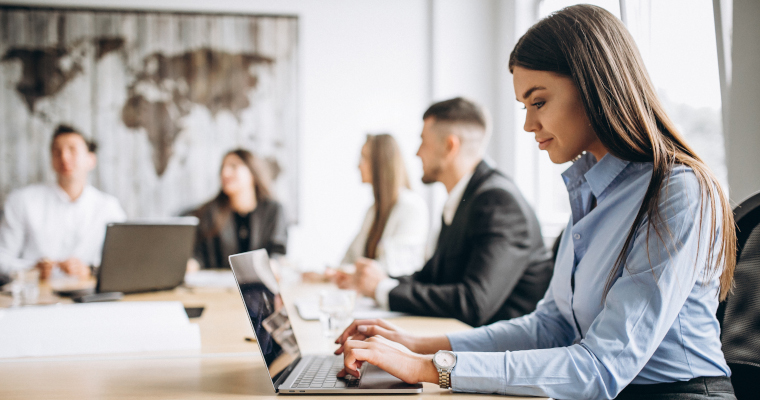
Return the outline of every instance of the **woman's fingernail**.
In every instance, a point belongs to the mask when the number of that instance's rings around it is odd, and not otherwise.
[[[365,326],[360,326],[357,328],[359,332],[365,332],[367,331],[367,327]]]

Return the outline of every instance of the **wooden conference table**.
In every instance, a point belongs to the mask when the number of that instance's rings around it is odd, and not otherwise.
[[[186,307],[201,306],[205,307],[202,317],[190,320],[198,324],[201,332],[201,350],[189,352],[135,353],[110,355],[6,359],[0,361],[0,399],[211,399],[234,398],[276,398],[275,394],[256,343],[243,339],[252,333],[244,307],[236,289],[222,288],[191,288],[180,287],[171,291],[129,295],[122,301],[181,301]],[[299,283],[283,289],[283,295],[300,348],[304,354],[327,353],[337,348],[330,339],[321,335],[319,321],[305,321],[299,318],[292,302],[293,297],[314,294],[326,285]],[[422,334],[437,334],[471,329],[466,325],[453,319],[417,317],[394,318],[394,323],[405,329]],[[425,383],[422,395],[371,396],[375,399],[390,398],[399,399],[441,396],[452,399],[469,399],[498,396],[459,394]],[[49,288],[42,286],[41,300],[50,300],[52,295]],[[0,307],[7,307],[10,299],[0,299]],[[327,398],[324,396],[295,396],[291,398]]]

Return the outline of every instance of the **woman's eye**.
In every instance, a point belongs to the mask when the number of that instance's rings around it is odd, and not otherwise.
[[[531,103],[531,106],[535,106],[537,108],[541,108],[545,103],[544,101],[540,101],[540,102]],[[524,104],[522,108],[524,110],[526,110],[527,108]]]

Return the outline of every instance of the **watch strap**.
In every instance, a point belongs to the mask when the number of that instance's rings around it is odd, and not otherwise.
[[[449,370],[440,369],[438,370],[439,374],[439,386],[443,389],[450,389],[451,387],[451,381],[450,377],[451,373]]]

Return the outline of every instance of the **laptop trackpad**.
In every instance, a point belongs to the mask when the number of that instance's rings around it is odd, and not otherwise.
[[[421,384],[412,385],[408,384],[373,365],[369,364],[364,371],[359,386],[360,389],[406,389],[416,387],[421,387]]]

